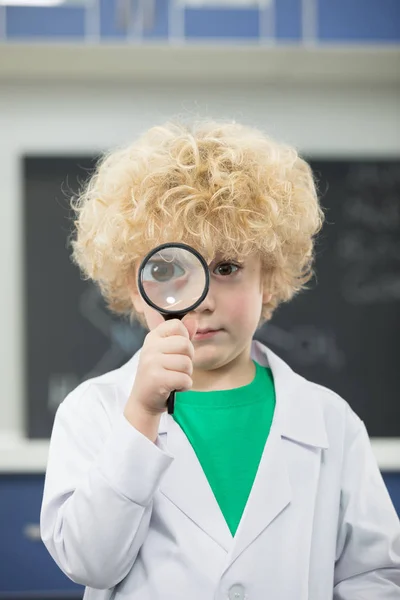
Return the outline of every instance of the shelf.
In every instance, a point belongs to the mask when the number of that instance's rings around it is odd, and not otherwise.
[[[117,81],[150,83],[193,82],[225,83],[234,82],[248,83],[271,82],[325,83],[377,84],[400,83],[400,47],[320,46],[299,47],[293,46],[243,45],[193,44],[168,46],[163,44],[109,44],[100,46],[83,44],[36,44],[8,43],[0,45],[0,79],[29,81],[34,80]]]

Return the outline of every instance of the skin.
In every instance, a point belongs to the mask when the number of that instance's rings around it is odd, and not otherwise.
[[[261,316],[262,305],[271,299],[271,294],[263,288],[261,281],[261,262],[258,255],[251,255],[240,261],[227,262],[218,256],[209,264],[210,276],[210,286],[208,295],[196,309],[187,314],[183,322],[190,331],[198,329],[223,329],[218,334],[208,339],[198,340],[190,335],[194,347],[193,368],[192,378],[193,382],[192,390],[205,391],[231,389],[249,384],[254,378],[255,368],[250,356],[251,344]],[[130,284],[131,299],[137,312],[143,314],[150,332],[164,322],[163,317],[143,300],[137,289],[136,280],[132,280]]]

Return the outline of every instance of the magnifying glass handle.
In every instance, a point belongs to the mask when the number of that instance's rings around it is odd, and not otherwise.
[[[167,400],[167,412],[172,415],[174,413],[175,397],[175,390],[170,393],[170,394]],[[172,319],[176,319],[182,320],[182,318],[188,313],[186,312],[182,312],[184,313],[168,314],[163,314],[163,317],[165,321],[167,321]]]
[[[175,391],[172,391],[169,396],[167,402],[167,412],[172,415],[174,413],[175,397]]]

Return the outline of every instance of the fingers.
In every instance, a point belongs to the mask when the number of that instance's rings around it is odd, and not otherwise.
[[[178,355],[164,354],[162,362],[162,366],[169,371],[172,371],[191,376],[193,373],[193,363],[191,359],[187,356],[183,355]]]
[[[179,335],[184,336],[189,339],[189,333],[185,325],[178,319],[172,319],[165,322],[158,326],[153,332],[155,332],[161,337],[168,337],[174,335]]]
[[[194,355],[194,348],[192,342],[187,338],[180,335],[172,336],[159,340],[160,349],[163,354],[170,354],[185,355],[193,361]]]
[[[181,392],[188,391],[192,388],[193,384],[192,378],[188,374],[180,373],[173,371],[167,371],[166,369],[167,376],[165,381],[166,385],[164,389],[165,393],[165,399],[167,399],[171,391],[174,390]]]

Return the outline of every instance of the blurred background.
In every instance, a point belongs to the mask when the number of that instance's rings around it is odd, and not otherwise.
[[[399,0],[0,0],[0,192],[1,214],[0,259],[0,381],[0,598],[82,598],[82,589],[62,575],[40,541],[39,515],[49,439],[55,411],[66,394],[84,379],[122,365],[141,345],[145,331],[109,315],[94,285],[83,281],[69,258],[68,238],[71,228],[69,199],[89,175],[100,152],[130,141],[145,129],[175,117],[187,120],[203,117],[232,119],[260,127],[282,141],[294,144],[311,163],[319,182],[321,201],[327,212],[327,222],[317,245],[316,277],[309,290],[278,310],[272,321],[255,334],[303,375],[331,388],[346,399],[366,423],[382,473],[396,508],[400,514],[400,6]]]

